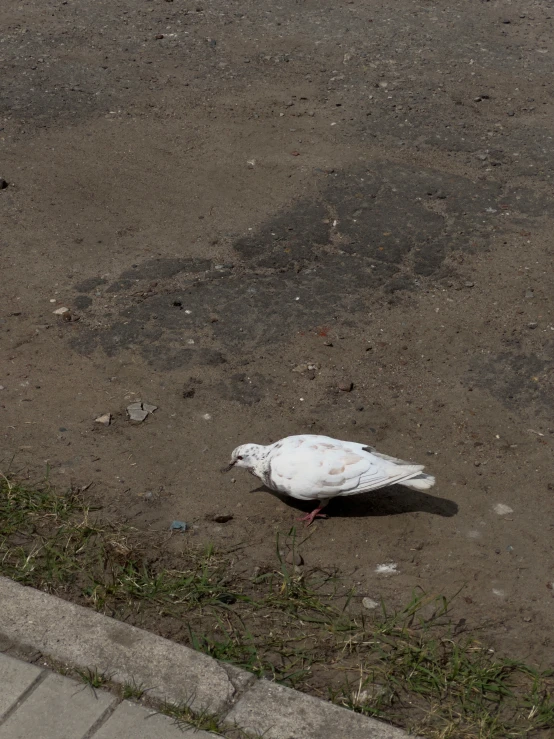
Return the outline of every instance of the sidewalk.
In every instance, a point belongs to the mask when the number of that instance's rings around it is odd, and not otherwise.
[[[219,734],[230,737],[263,737],[269,739],[408,739],[404,731],[327,702],[254,676],[229,664],[217,661],[199,652],[87,609],[0,577],[0,739],[183,739],[184,726],[140,704],[121,699],[115,694],[89,686],[41,667],[13,658],[23,650],[32,650],[32,663],[42,656],[73,670],[89,670],[108,675],[114,685],[132,684],[144,687],[150,701],[188,707],[196,714],[208,714],[216,717]],[[189,736],[207,739],[216,735],[190,727]]]
[[[120,701],[114,694],[101,690],[93,690],[90,686],[5,655],[0,654],[0,739],[85,739],[183,739],[183,730],[169,718],[130,701]],[[200,739],[213,739],[214,735],[203,731],[198,731],[191,735]]]

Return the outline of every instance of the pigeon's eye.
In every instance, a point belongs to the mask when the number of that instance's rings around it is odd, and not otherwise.
[[[237,460],[243,460],[243,456],[242,455],[238,455],[237,458]]]

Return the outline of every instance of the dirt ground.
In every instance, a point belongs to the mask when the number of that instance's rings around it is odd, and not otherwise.
[[[48,466],[55,484],[83,486],[107,514],[145,530],[167,531],[172,519],[187,521],[190,531],[167,539],[169,549],[191,540],[229,548],[244,542],[253,567],[274,558],[277,532],[288,532],[303,506],[271,494],[245,473],[220,474],[234,446],[249,441],[268,443],[288,434],[313,432],[370,443],[387,453],[425,464],[438,480],[430,495],[397,488],[331,503],[328,518],[308,529],[301,551],[308,566],[339,567],[362,594],[394,605],[406,602],[414,588],[457,596],[456,617],[474,625],[491,622],[483,637],[500,651],[546,664],[554,658],[554,472],[554,328],[552,179],[554,170],[554,12],[549,1],[451,0],[226,2],[178,0],[3,0],[1,11],[1,191],[0,397],[2,470],[42,476]],[[159,408],[142,423],[129,422],[125,406],[140,399]],[[94,420],[107,412],[114,418],[107,428]],[[216,514],[233,515],[227,524],[212,521]]]

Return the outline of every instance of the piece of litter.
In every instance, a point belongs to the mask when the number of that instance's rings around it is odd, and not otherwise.
[[[69,308],[65,307],[61,307],[57,309],[52,312],[56,315],[62,315],[69,312]]]
[[[384,564],[379,564],[375,569],[376,574],[398,574],[397,564],[393,563],[388,563]]]
[[[170,530],[173,531],[177,531],[182,532],[186,531],[187,527],[187,526],[186,522],[181,521],[177,520],[175,520],[171,522],[170,526]]]
[[[102,424],[106,426],[109,426],[111,422],[111,418],[112,418],[110,413],[107,413],[95,418],[95,422],[98,423]]]
[[[369,597],[364,597],[362,600],[362,606],[370,611],[379,607],[379,602],[378,602],[373,599]]]
[[[137,401],[139,402],[134,402],[128,405],[126,409],[130,420],[132,421],[143,422],[147,417],[150,414],[157,410],[157,406],[141,402],[143,401]]]
[[[494,506],[494,511],[499,515],[506,515],[512,513],[513,513],[513,509],[507,505],[499,503]]]

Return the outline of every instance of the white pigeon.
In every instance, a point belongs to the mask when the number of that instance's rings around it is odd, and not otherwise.
[[[374,490],[398,483],[417,491],[427,490],[435,484],[435,478],[423,472],[425,466],[413,464],[378,452],[372,447],[358,443],[339,440],[325,436],[304,434],[287,437],[270,445],[244,444],[235,449],[227,469],[235,466],[244,468],[260,479],[271,489],[301,500],[319,501],[317,507],[301,519],[309,526],[316,517],[326,518],[320,511],[336,496],[347,496]]]

